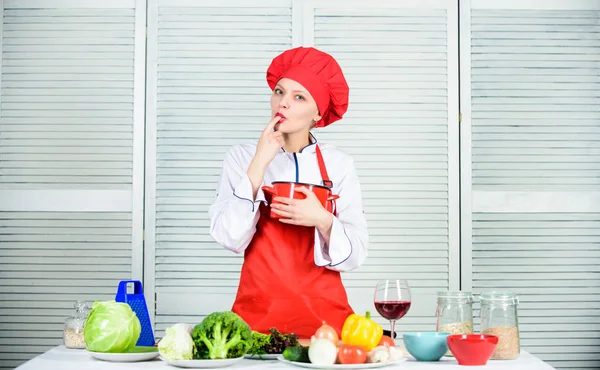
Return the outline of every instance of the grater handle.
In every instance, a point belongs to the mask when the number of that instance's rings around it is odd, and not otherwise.
[[[142,294],[143,292],[142,283],[138,280],[122,280],[124,281],[120,281],[117,294],[127,295],[127,284],[129,283],[133,283],[134,285],[134,293],[132,294]]]

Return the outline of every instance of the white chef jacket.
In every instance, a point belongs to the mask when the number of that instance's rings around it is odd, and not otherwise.
[[[341,196],[336,201],[336,215],[333,220],[328,246],[315,226],[314,261],[316,265],[338,271],[348,271],[356,268],[363,264],[367,256],[368,240],[367,224],[363,211],[361,189],[352,158],[345,152],[329,144],[318,143],[322,153],[329,177],[333,183],[332,192]],[[255,153],[258,141],[236,145],[231,148],[224,161],[215,201],[211,206],[209,211],[211,236],[222,246],[236,253],[242,253],[248,246],[253,238],[260,215],[258,211],[260,202],[267,204],[264,193],[260,187],[254,201],[251,182],[246,173]],[[266,169],[262,186],[277,181],[298,182],[322,185],[322,179],[317,160],[315,148],[317,140],[311,133],[311,143],[297,153],[286,152],[282,149],[275,157]]]

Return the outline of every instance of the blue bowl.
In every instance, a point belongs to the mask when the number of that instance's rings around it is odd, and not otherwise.
[[[403,341],[408,352],[418,361],[438,361],[448,352],[447,337],[451,334],[444,332],[412,332],[412,333],[403,333]]]

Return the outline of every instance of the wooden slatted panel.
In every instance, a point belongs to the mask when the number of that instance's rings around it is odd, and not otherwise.
[[[482,190],[597,191],[600,185],[600,64],[600,39],[599,12],[576,10],[571,11],[557,10],[536,11],[510,10],[474,10],[472,23],[473,153],[473,185]]]
[[[424,36],[408,41],[380,40],[381,20],[369,9],[352,9],[343,13],[317,8],[303,14],[302,27],[314,33],[314,40],[305,39],[302,45],[313,45],[336,54],[352,83],[352,112],[340,123],[316,133],[324,141],[333,142],[356,157],[372,227],[370,262],[355,273],[348,273],[345,281],[356,311],[373,310],[372,295],[376,279],[402,273],[415,287],[415,300],[412,316],[400,330],[418,330],[435,327],[435,291],[450,287],[449,215],[448,70],[452,68],[447,60],[448,46],[448,4],[422,9],[397,9],[385,23],[397,27],[399,36],[414,36],[408,29],[418,29]],[[207,209],[213,201],[224,152],[233,144],[255,138],[269,113],[268,96],[264,73],[273,56],[291,46],[293,31],[291,7],[262,0],[248,8],[231,1],[210,9],[185,0],[158,3],[155,27],[157,42],[157,101],[155,277],[157,329],[160,335],[167,326],[180,321],[194,323],[212,311],[231,308],[238,283],[241,258],[215,244],[208,232]],[[354,58],[352,45],[343,36],[349,28],[356,29],[353,37],[362,41],[361,47],[374,54],[372,58]],[[380,73],[367,74],[369,62],[382,68]],[[360,125],[366,119],[377,120],[369,130]],[[383,57],[392,58],[389,67],[377,61]],[[375,93],[378,86],[389,92],[387,96]],[[391,10],[381,6],[379,14],[388,14]],[[392,193],[390,198],[381,197],[384,190]],[[218,35],[228,35],[227,44]]]
[[[598,3],[582,1],[548,3],[531,1],[521,4],[509,3],[501,5],[474,1],[471,15],[473,190],[475,200],[473,218],[473,290],[477,293],[497,289],[514,291],[520,295],[520,326],[523,347],[558,368],[599,368],[600,316],[600,204],[598,200],[600,184],[600,8]]]
[[[134,100],[134,47],[135,1],[108,2],[101,5],[88,1],[70,1],[4,0],[2,12],[2,55],[0,131],[0,368],[11,369],[53,346],[62,344],[64,320],[74,312],[73,303],[77,300],[93,301],[114,298],[118,281],[132,278],[132,212]]]
[[[132,266],[131,213],[17,212],[0,212],[0,368],[11,369],[52,347],[63,343],[63,331],[65,319],[74,312],[73,304],[77,300],[89,301],[114,299],[118,281],[131,278]]]
[[[238,284],[242,257],[224,249],[215,242],[209,234],[208,208],[213,201],[224,155],[232,145],[256,138],[266,123],[265,119],[270,113],[269,100],[270,92],[265,80],[265,71],[274,56],[291,47],[291,1],[263,1],[248,5],[231,2],[221,2],[217,7],[194,1],[158,1],[157,22],[150,20],[149,27],[157,27],[157,104],[156,185],[156,243],[155,262],[156,328],[160,337],[165,328],[177,322],[197,323],[206,315],[214,311],[231,309]]]
[[[473,227],[473,286],[476,293],[492,290],[508,290],[516,293],[520,296],[519,321],[523,348],[558,368],[586,368],[597,369],[600,362],[597,349],[600,344],[599,306],[600,302],[600,213],[475,213]]]
[[[55,8],[23,9],[19,4],[16,8],[4,8],[2,51],[2,124],[0,128],[0,145],[2,149],[2,160],[0,164],[0,184],[5,188],[62,188],[75,185],[80,189],[127,189],[132,182],[133,94],[134,8],[102,9],[67,9]]]
[[[369,310],[374,314],[373,293],[378,279],[405,278],[411,285],[414,303],[406,317],[399,322],[398,332],[435,330],[435,292],[450,289],[449,208],[449,173],[448,58],[452,53],[448,45],[448,5],[413,8],[362,7],[353,9],[351,3],[345,9],[331,8],[317,3],[314,13],[314,43],[317,48],[333,54],[343,68],[351,90],[349,111],[343,120],[317,133],[322,141],[329,141],[353,155],[362,186],[364,203],[370,236],[369,257],[364,266],[343,276],[353,308],[358,312]],[[375,319],[388,329],[390,323],[375,314]]]

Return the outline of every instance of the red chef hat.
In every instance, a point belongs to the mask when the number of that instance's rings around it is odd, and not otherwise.
[[[307,89],[316,102],[322,119],[317,122],[315,127],[324,127],[342,118],[348,107],[349,89],[340,66],[333,57],[326,53],[311,47],[298,47],[286,51],[274,58],[266,73],[266,77],[269,87],[273,90],[280,79],[289,78],[299,83]]]

